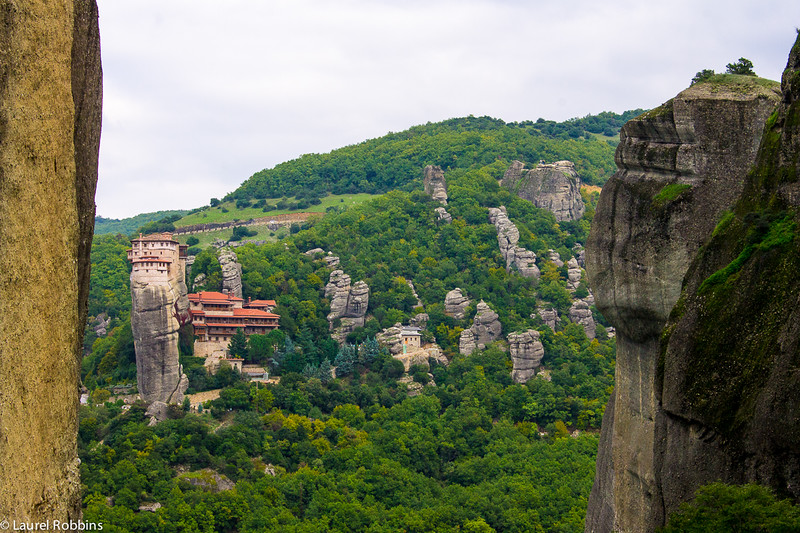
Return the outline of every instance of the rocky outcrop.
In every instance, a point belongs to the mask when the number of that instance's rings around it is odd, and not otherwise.
[[[424,170],[423,182],[425,193],[431,196],[434,200],[438,201],[444,205],[447,205],[447,194],[445,177],[442,169],[437,166],[427,165]]]
[[[581,268],[585,268],[585,250],[580,243],[576,243],[572,249],[575,254],[575,257],[578,263]]]
[[[31,0],[4,3],[0,34],[0,270],[0,423],[0,514],[8,524],[80,518],[81,501],[77,447],[79,364],[86,321],[90,262],[89,253],[93,233],[102,93],[97,5],[91,0],[53,2]]]
[[[188,386],[188,381],[179,362],[178,341],[178,330],[189,320],[188,311],[188,301],[186,287],[178,277],[183,275],[182,269],[175,269],[180,271],[165,282],[140,281],[132,273],[131,280],[132,310],[131,315],[131,325],[136,353],[138,386],[140,396],[147,402],[180,403]]]
[[[538,308],[537,312],[542,321],[555,332],[556,331],[556,327],[560,322],[560,318],[558,312],[555,308]]]
[[[509,350],[513,365],[511,376],[514,383],[525,383],[534,376],[541,363],[544,353],[543,345],[539,339],[540,335],[538,331],[532,329],[522,332],[508,334]]]
[[[218,258],[222,274],[222,289],[224,293],[232,295],[242,299],[242,266],[237,261],[237,257],[236,253],[228,249],[224,249],[219,252]]]
[[[496,226],[498,243],[501,254],[506,262],[506,270],[510,271],[512,267],[516,267],[522,276],[534,279],[538,279],[541,273],[535,263],[536,257],[535,253],[524,248],[517,246],[520,234],[517,227],[508,217],[505,206],[499,208],[489,208],[489,221]]]
[[[327,318],[332,332],[331,336],[339,342],[343,343],[347,335],[355,329],[364,325],[369,301],[369,288],[365,282],[361,280],[351,285],[351,277],[340,270],[333,271],[325,288],[325,297],[330,300],[330,311]],[[338,321],[339,325],[334,324]]]
[[[568,315],[571,322],[578,324],[582,326],[586,335],[589,339],[594,339],[596,335],[596,326],[589,303],[583,299],[579,299],[574,301],[568,312]]]
[[[471,302],[466,296],[465,297],[459,287],[448,292],[445,298],[444,305],[446,314],[460,320],[466,317],[465,313]]]
[[[561,259],[559,253],[554,250],[550,249],[549,251],[548,249],[548,260],[555,264],[557,267],[561,268],[564,264],[564,263]]]
[[[703,243],[707,242],[722,214],[734,204],[743,190],[748,169],[752,166],[765,122],[780,98],[765,80],[743,77],[696,84],[665,104],[625,124],[615,158],[619,169],[602,190],[586,252],[587,273],[600,311],[616,329],[617,354],[615,390],[604,419],[595,482],[587,513],[586,531],[651,531],[663,524],[666,516],[701,484],[718,479],[730,479],[729,472],[746,470],[744,455],[740,464],[726,456],[702,452],[724,444],[713,424],[707,424],[694,410],[662,406],[673,386],[687,376],[678,375],[688,367],[686,355],[667,355],[662,371],[658,365],[663,353],[658,341],[678,299],[687,269]],[[731,369],[711,366],[695,377],[713,383]],[[749,334],[762,327],[747,328],[742,321],[717,318],[715,328],[728,323]],[[716,347],[727,354],[733,345],[728,339]],[[687,395],[681,401],[706,403],[697,396]],[[707,447],[703,443],[717,440],[718,444]],[[748,305],[761,308],[753,298]],[[682,353],[692,351],[684,344]]]
[[[437,222],[441,222],[445,224],[448,224],[452,222],[452,216],[448,213],[444,207],[438,207],[433,210],[437,213]]]
[[[582,275],[582,270],[576,258],[572,257],[567,263],[568,272],[567,273],[568,278],[567,281],[567,289],[573,293],[578,287],[581,281]]]
[[[551,164],[545,164],[541,163],[532,169],[525,169],[523,163],[519,161],[514,161],[505,173],[501,182],[503,186],[515,192],[518,196],[531,202],[537,207],[549,210],[553,213],[557,221],[577,220],[582,217],[585,209],[580,192],[580,180],[575,170],[574,163],[567,161],[561,161]]]
[[[328,268],[333,268],[339,265],[340,261],[340,257],[336,256],[331,252],[326,252],[320,248],[316,248],[311,250],[306,251],[305,254],[306,255],[314,257],[318,257],[322,256],[322,258],[325,262]]]
[[[461,354],[468,355],[477,350],[482,350],[489,344],[500,338],[502,331],[502,326],[499,320],[499,315],[495,312],[482,300],[477,305],[476,313],[472,325],[469,329],[462,331],[459,341],[459,350]]]

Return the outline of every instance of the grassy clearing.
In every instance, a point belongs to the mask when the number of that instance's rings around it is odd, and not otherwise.
[[[187,238],[194,237],[199,240],[199,244],[193,245],[203,248],[207,248],[215,239],[229,240],[233,232],[232,228],[214,231],[192,234],[174,236],[175,240],[182,244],[186,244]],[[266,226],[252,226],[247,229],[258,232],[255,236],[247,237],[242,240],[246,241],[255,240],[276,241],[282,236],[286,236],[289,232],[289,227],[282,227],[277,230],[271,230]]]
[[[187,215],[175,222],[175,226],[179,227],[197,224],[230,222],[236,220],[247,220],[253,218],[267,217],[273,215],[303,212],[313,212],[324,213],[327,208],[334,206],[350,206],[362,203],[376,196],[365,193],[337,195],[330,195],[322,199],[320,205],[313,205],[301,210],[276,210],[265,211],[261,208],[253,208],[237,209],[234,202],[224,202],[215,207],[205,207],[202,211]],[[268,203],[275,203],[279,200],[269,200]]]

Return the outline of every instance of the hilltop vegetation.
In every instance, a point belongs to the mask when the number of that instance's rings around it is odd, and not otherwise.
[[[187,214],[189,210],[168,210],[149,213],[144,213],[131,217],[123,219],[114,219],[97,216],[95,219],[94,233],[97,235],[114,234],[119,233],[125,235],[129,235],[147,223],[158,221],[165,218],[177,216],[179,218]]]
[[[412,127],[404,132],[394,133],[322,154],[309,154],[256,173],[224,199],[244,202],[302,194],[321,197],[327,194],[364,193],[380,193],[395,189],[409,191],[419,187],[423,167],[430,164],[440,166],[446,171],[458,169],[478,169],[499,160],[506,164],[515,159],[531,163],[567,159],[574,162],[579,175],[586,183],[600,185],[616,170],[613,157],[616,143],[598,139],[596,135],[617,136],[621,125],[642,110],[635,110],[622,114],[606,113],[558,123],[541,119],[536,122],[507,123],[490,117],[466,117]]]

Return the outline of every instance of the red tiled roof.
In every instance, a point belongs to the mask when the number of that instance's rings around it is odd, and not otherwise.
[[[248,307],[276,307],[277,305],[275,300],[253,300],[248,303]]]
[[[271,313],[257,309],[250,309],[243,308],[239,309],[233,309],[233,316],[244,316],[266,318],[279,318],[279,315]]]

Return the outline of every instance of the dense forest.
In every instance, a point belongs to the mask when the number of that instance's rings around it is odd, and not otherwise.
[[[420,186],[423,166],[431,164],[439,166],[447,171],[458,169],[467,170],[480,168],[499,160],[507,164],[516,159],[530,163],[567,159],[574,162],[582,180],[589,184],[602,185],[616,169],[613,157],[620,126],[644,110],[632,110],[620,115],[608,112],[558,123],[544,120],[509,123],[490,117],[466,117],[412,127],[407,130],[338,149],[326,154],[309,154],[256,173],[224,199],[242,202],[267,198],[322,196],[329,193],[339,194],[360,192],[383,193],[395,189],[409,191]]]
[[[598,429],[613,383],[615,345],[595,309],[597,339],[590,340],[582,327],[565,317],[573,298],[589,294],[584,280],[573,295],[567,289],[567,269],[545,260],[552,249],[565,262],[586,239],[599,193],[584,191],[585,214],[582,220],[558,223],[550,212],[537,208],[497,184],[508,163],[487,151],[485,164],[451,166],[446,174],[452,223],[440,223],[434,208],[441,206],[422,192],[420,180],[405,178],[398,189],[358,205],[336,207],[296,228],[280,241],[237,247],[245,298],[276,299],[281,328],[268,335],[254,335],[235,348],[248,362],[264,365],[281,381],[266,385],[247,382],[229,367],[209,375],[200,358],[193,357],[191,328],[181,331],[181,362],[190,381],[190,393],[220,388],[219,397],[190,412],[188,403],[170,408],[170,419],[150,427],[141,403],[125,404],[111,395],[122,388],[135,393],[136,369],[130,322],[129,267],[124,254],[131,241],[123,234],[97,236],[93,244],[90,314],[110,321],[100,334],[94,322],[87,325],[81,374],[91,398],[81,411],[80,446],[85,520],[101,521],[114,531],[580,531],[592,481]],[[469,326],[480,299],[498,313],[504,334],[533,328],[539,331],[545,351],[542,374],[524,384],[513,383],[505,340],[466,356],[459,354],[458,335]],[[367,321],[340,345],[331,338],[324,289],[332,270],[323,260],[303,253],[318,246],[340,257],[340,269],[371,287]],[[448,361],[408,370],[374,340],[379,331],[422,312],[429,314],[422,339],[439,344]],[[529,279],[506,267],[487,208],[503,205],[520,232],[520,245],[540,256],[541,279]],[[203,273],[205,290],[220,290],[222,278],[215,248],[205,248],[196,255],[188,284]],[[463,320],[444,314],[444,296],[457,286],[473,301]],[[609,146],[605,141],[556,139],[564,151],[553,151],[548,159],[568,159],[574,146]],[[536,306],[554,307],[563,318],[555,330],[543,324]],[[495,124],[495,131],[517,131],[545,143],[548,138],[518,125]],[[456,124],[468,131],[469,119],[435,127],[446,137]],[[490,126],[476,118],[475,134]],[[423,306],[415,299],[408,282],[413,282]]]

